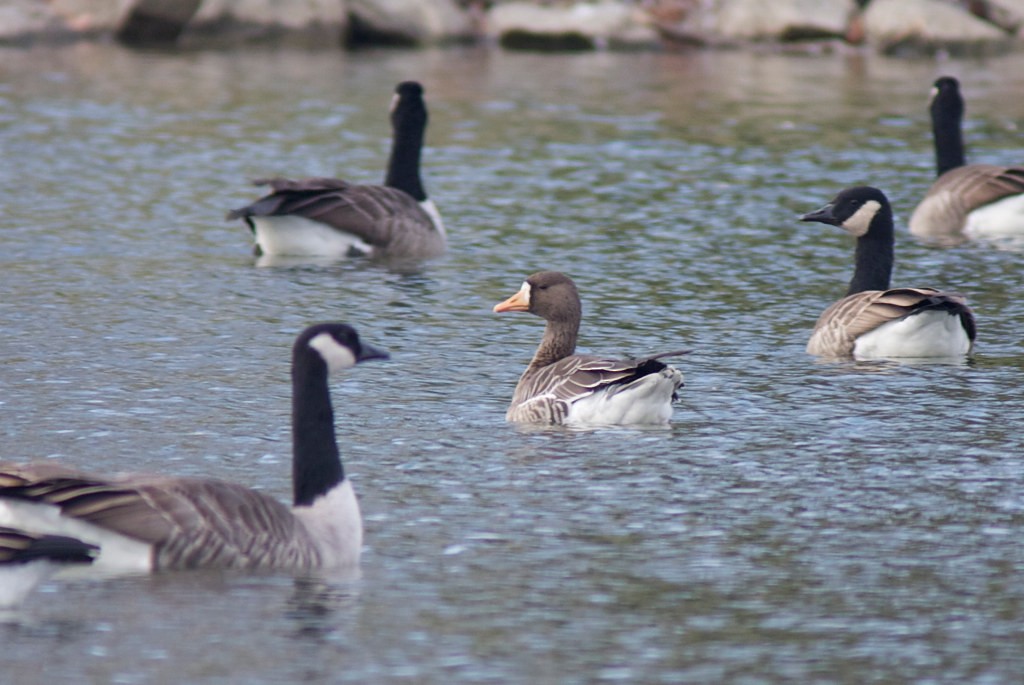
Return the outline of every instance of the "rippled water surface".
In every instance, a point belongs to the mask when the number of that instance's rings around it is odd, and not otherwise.
[[[840,230],[795,221],[846,185],[869,182],[886,190],[903,220],[934,174],[925,100],[933,77],[950,72],[964,81],[972,161],[1024,163],[1024,57],[941,63],[864,57],[727,53],[548,56],[469,51],[138,54],[109,46],[0,52],[0,183],[1,458],[49,459],[102,472],[143,470],[227,478],[289,495],[289,350],[294,334],[313,320],[344,320],[393,353],[391,362],[361,366],[333,385],[343,455],[361,498],[368,532],[362,579],[351,582],[273,574],[186,573],[103,581],[53,581],[0,622],[4,682],[486,682],[997,683],[1017,681],[1024,670],[1024,455],[1022,252],[1014,245],[971,244],[948,250],[916,243],[899,224],[896,283],[956,287],[970,296],[980,320],[979,352],[969,365],[822,364],[802,352],[813,321],[850,278],[852,243]],[[424,176],[452,235],[449,255],[417,269],[392,270],[366,262],[256,266],[245,227],[222,216],[256,196],[245,180],[268,175],[334,175],[379,182],[389,142],[386,109],[394,83],[409,77],[425,82],[431,114]],[[503,422],[505,404],[542,331],[540,319],[489,311],[541,267],[569,271],[585,296],[582,346],[594,352],[639,353],[687,347],[685,392],[670,428],[662,430],[524,430]]]

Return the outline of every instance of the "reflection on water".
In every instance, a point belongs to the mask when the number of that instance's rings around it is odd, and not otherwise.
[[[849,247],[796,221],[799,214],[848,184],[870,183],[886,191],[903,220],[933,179],[933,157],[925,103],[933,77],[950,72],[965,84],[971,160],[996,163],[1024,159],[1024,69],[1018,56],[982,62],[894,61],[867,55],[815,57],[744,53],[535,55],[478,50],[144,54],[91,45],[55,50],[2,50],[0,86],[4,245],[0,286],[3,459],[51,458],[97,472],[150,471],[229,478],[286,497],[289,490],[289,350],[295,334],[313,320],[347,320],[392,353],[390,363],[355,371],[333,383],[340,447],[365,513],[367,547],[360,581],[212,573],[48,583],[0,627],[4,677],[12,682],[85,678],[98,681],[549,682],[1007,682],[1019,678],[1022,570],[1022,350],[1019,250],[975,241],[946,250],[914,240],[898,225],[897,281],[953,288],[967,294],[980,320],[978,354],[969,364],[822,362],[803,353],[814,320],[845,289]],[[246,179],[271,175],[334,175],[380,183],[390,138],[385,113],[394,83],[409,77],[424,81],[431,113],[423,176],[450,229],[450,253],[410,269],[367,262],[257,263],[247,227],[221,218],[252,195]],[[536,320],[495,318],[489,310],[522,275],[542,269],[566,270],[580,286],[585,309],[580,348],[613,355],[682,348],[686,385],[670,428],[659,430],[529,429],[504,423],[505,408],[539,337]]]

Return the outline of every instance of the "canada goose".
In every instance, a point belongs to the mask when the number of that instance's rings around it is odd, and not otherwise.
[[[360,341],[356,331],[345,324],[326,323],[308,327],[294,342],[292,367],[293,507],[288,507],[267,494],[233,483],[218,480],[157,475],[132,475],[114,478],[75,472],[52,464],[0,465],[0,524],[76,537],[101,549],[96,565],[106,571],[149,571],[186,568],[297,569],[346,567],[357,565],[361,551],[362,523],[357,499],[342,466],[334,432],[334,419],[328,386],[328,374],[368,360],[388,358],[386,353]]]
[[[950,77],[941,77],[935,81],[930,106],[938,177],[911,215],[908,229],[915,235],[949,240],[964,236],[1024,234],[1024,166],[1001,166],[986,164],[966,164],[961,126],[964,110],[964,104],[957,79]]]
[[[7,608],[17,604],[37,585],[63,566],[92,564],[99,548],[74,538],[64,536],[32,533],[0,525],[0,608]]]
[[[256,185],[270,185],[272,192],[249,205],[227,213],[228,220],[243,218],[254,233],[256,255],[341,258],[356,255],[395,259],[423,259],[441,255],[446,249],[446,233],[439,213],[425,192],[420,176],[420,158],[428,117],[421,84],[408,80],[397,85],[391,108],[393,142],[384,185],[359,185],[332,178],[309,178],[295,181],[282,178],[257,180]]]
[[[859,359],[909,357],[954,357],[970,354],[976,335],[974,316],[962,295],[929,288],[889,288],[894,259],[894,236],[892,212],[888,199],[880,190],[865,185],[842,190],[828,205],[801,217],[801,221],[813,221],[841,227],[857,238],[854,274],[845,297],[827,308],[818,319],[807,347],[809,354],[833,357],[852,356]]]
[[[508,421],[526,423],[609,425],[620,424],[663,424],[670,420],[677,389],[683,385],[682,372],[658,360],[685,352],[674,352],[634,359],[607,359],[596,356],[574,354],[582,312],[580,298],[574,282],[562,272],[541,271],[528,277],[518,292],[493,308],[494,312],[529,312],[544,318],[547,322],[543,338],[532,360],[518,382],[506,417]]]

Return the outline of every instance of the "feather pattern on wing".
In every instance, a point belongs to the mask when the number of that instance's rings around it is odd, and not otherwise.
[[[964,230],[969,212],[1009,196],[1024,194],[1024,167],[972,164],[951,169],[937,179],[912,214],[909,223],[909,230],[916,235],[952,235]]]
[[[103,480],[67,471],[60,475],[52,475],[29,466],[4,465],[0,472],[0,497],[25,500],[58,506],[62,515],[90,523],[152,546],[154,569],[180,569],[208,567],[257,569],[273,567],[310,568],[320,564],[320,555],[316,545],[289,508],[272,497],[237,484],[215,480],[150,476],[128,476],[118,479]]]
[[[686,352],[671,352],[643,358],[615,360],[589,355],[571,355],[551,364],[538,368],[530,367],[522,375],[516,387],[511,404],[507,412],[507,420],[521,422],[564,423],[569,414],[572,403],[600,390],[606,390],[618,386],[623,389],[638,380],[652,374],[670,370],[670,375],[679,376],[675,388],[682,386],[682,378],[678,371],[658,360],[666,357],[682,355]],[[671,400],[675,402],[679,398],[673,389]]]
[[[229,213],[228,219],[244,219],[254,228],[252,217],[281,216],[299,216],[355,236],[373,248],[375,256],[401,257],[408,256],[435,256],[445,250],[445,237],[422,206],[404,191],[382,185],[358,185],[331,178],[313,178],[298,180],[274,178],[255,181],[257,185],[269,185],[273,191],[252,204]]]
[[[850,356],[853,352],[857,338],[886,324],[928,310],[945,310],[960,317],[970,340],[975,338],[975,321],[964,297],[958,293],[944,292],[930,288],[899,288],[882,291],[864,291],[847,296],[828,307],[819,318],[806,349],[811,354],[826,356]]]

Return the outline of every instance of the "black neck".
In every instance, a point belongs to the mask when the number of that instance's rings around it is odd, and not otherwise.
[[[961,124],[962,116],[962,107],[957,107],[952,103],[944,104],[937,97],[931,108],[932,124],[936,158],[937,175],[941,175],[950,169],[962,166],[966,164]]]
[[[295,505],[311,505],[317,497],[324,494],[343,481],[344,473],[335,437],[334,426],[334,416],[328,388],[328,373],[326,364],[320,356],[311,350],[304,350],[293,359],[292,374],[293,409],[292,418],[293,448],[293,488]]]
[[[885,290],[889,288],[894,260],[894,240],[891,208],[883,207],[875,216],[867,233],[857,239],[855,258],[855,269],[847,293],[849,295],[868,290]]]
[[[424,129],[417,125],[410,125],[396,128],[389,160],[385,185],[396,188],[405,192],[419,202],[425,201],[427,197],[420,178],[420,159],[424,136]]]

